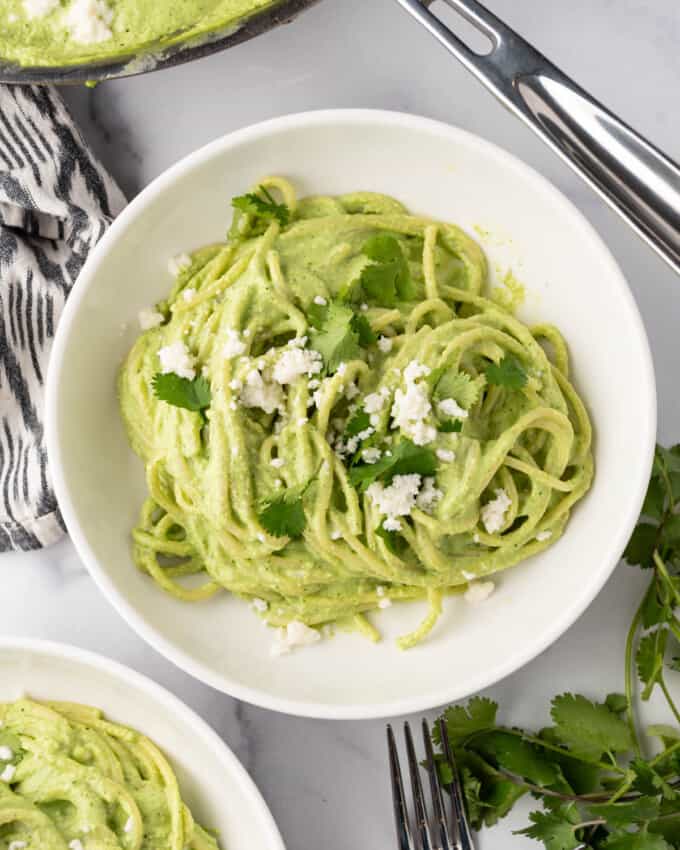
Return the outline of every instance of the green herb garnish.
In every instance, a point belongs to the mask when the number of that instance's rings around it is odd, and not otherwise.
[[[211,403],[211,391],[209,381],[201,375],[191,380],[172,372],[168,373],[155,373],[152,383],[153,389],[157,398],[171,405],[197,412],[207,409]]]
[[[365,411],[358,411],[347,423],[345,427],[345,435],[349,437],[356,436],[370,427],[370,417]]]
[[[445,433],[458,433],[462,431],[462,421],[458,419],[454,420],[446,420],[438,424],[437,428],[440,432]]]
[[[547,850],[671,850],[680,848],[680,714],[666,683],[666,675],[679,667],[672,651],[680,648],[680,623],[676,613],[680,605],[680,537],[678,524],[680,491],[680,445],[669,450],[657,448],[651,480],[640,521],[625,552],[626,561],[650,572],[650,583],[629,630],[625,651],[626,671],[626,694],[609,694],[602,703],[566,692],[552,700],[552,725],[536,733],[498,723],[496,702],[475,697],[465,706],[450,706],[443,716],[460,769],[467,809],[473,829],[492,825],[507,814],[521,797],[531,794],[544,808],[529,815],[530,825],[519,832],[543,843]],[[646,701],[657,689],[661,692],[676,725],[660,724],[646,727],[646,740],[639,734],[633,699],[633,671],[642,683],[641,698]],[[436,727],[432,739],[442,751]],[[447,765],[441,760],[442,777],[446,779]]]
[[[362,247],[363,254],[372,262],[364,267],[358,280],[358,284],[367,297],[382,306],[394,306],[400,301],[412,300],[415,296],[416,292],[407,261],[399,242],[395,237],[388,234],[379,234],[370,238]]]
[[[234,208],[240,212],[252,216],[254,228],[268,225],[272,220],[276,220],[283,228],[289,224],[291,216],[288,206],[277,201],[265,186],[259,185],[257,191],[233,198],[231,203]]]
[[[506,388],[518,390],[523,388],[527,381],[527,373],[520,361],[513,355],[508,354],[503,357],[499,364],[492,363],[487,367],[485,372],[486,378],[489,384],[506,387]]]
[[[269,534],[278,537],[288,536],[292,539],[301,538],[305,527],[306,521],[302,500],[302,496],[296,495],[291,496],[287,494],[269,502],[259,514],[258,518],[261,524]]]
[[[408,439],[402,439],[392,447],[390,456],[384,453],[380,459],[374,464],[359,464],[351,468],[349,472],[350,480],[354,487],[363,492],[374,482],[379,480],[387,484],[394,476],[417,473],[424,477],[434,475],[437,469],[437,460],[436,455],[431,449],[417,446]]]

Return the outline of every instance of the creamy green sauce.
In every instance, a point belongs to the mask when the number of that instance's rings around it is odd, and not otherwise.
[[[272,0],[4,0],[0,5],[0,57],[3,61],[26,66],[59,66],[115,59],[150,51],[155,52],[183,41],[203,38],[237,25],[247,15],[271,4]]]
[[[512,275],[505,280],[508,296],[501,305],[488,299],[487,261],[478,245],[457,226],[411,214],[394,198],[366,193],[298,200],[288,181],[271,177],[264,183],[285,202],[290,214],[281,221],[239,217],[226,243],[197,250],[184,265],[167,300],[157,305],[156,324],[139,337],[119,373],[120,406],[132,446],[144,462],[150,494],[133,534],[135,562],[168,592],[184,600],[199,600],[224,589],[251,602],[268,624],[286,628],[286,641],[312,642],[317,635],[302,628],[349,622],[370,633],[364,614],[396,602],[428,598],[432,614],[402,645],[421,639],[436,621],[444,595],[466,589],[548,547],[562,535],[572,507],[591,486],[591,427],[586,410],[569,380],[567,348],[554,326],[527,327],[509,311],[524,290]],[[157,397],[153,387],[159,372],[203,381],[212,396],[201,414]],[[363,488],[356,479],[409,445],[420,455],[417,464]],[[299,531],[278,533],[263,510],[285,494],[297,496]],[[493,371],[505,363],[521,369],[521,383],[501,384]],[[363,321],[374,338],[359,346],[351,344],[354,324]],[[319,331],[319,310],[340,318]],[[480,599],[489,589],[488,581],[472,589],[471,599]],[[182,582],[191,573],[205,576],[204,586]],[[339,348],[341,364],[331,362],[329,341]],[[355,416],[365,417],[358,437],[351,436]],[[377,239],[384,252],[380,261],[369,246]],[[290,369],[297,357],[307,363],[307,371]],[[404,287],[388,297],[389,284]]]
[[[107,721],[98,709],[70,703],[41,703],[27,699],[0,706],[0,849],[19,847],[28,850],[175,850],[219,850],[216,839],[195,823],[181,796],[173,770],[158,748],[148,739],[132,729]]]

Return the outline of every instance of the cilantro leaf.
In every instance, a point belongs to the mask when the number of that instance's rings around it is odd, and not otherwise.
[[[407,545],[405,540],[398,532],[386,530],[381,524],[375,530],[376,535],[383,539],[389,551],[396,555],[402,554]]]
[[[399,242],[394,236],[387,234],[377,234],[369,239],[362,247],[363,254],[372,262],[363,268],[359,280],[359,284],[367,296],[383,307],[395,306],[399,300],[404,301],[412,300],[415,296],[415,289],[410,273],[408,263]]]
[[[680,657],[675,656],[669,664],[670,669],[675,672],[680,672]]]
[[[318,312],[312,314],[316,323],[311,334],[311,346],[322,355],[326,371],[331,374],[336,371],[341,362],[347,362],[361,356],[361,350],[359,340],[359,333],[353,329],[352,324],[354,313],[348,306],[332,302]]]
[[[629,802],[609,804],[601,804],[591,805],[588,810],[590,815],[597,819],[601,818],[605,820],[608,826],[615,829],[626,827],[634,823],[640,823],[654,819],[659,816],[659,804],[655,799],[648,797],[640,797],[639,799]]]
[[[570,807],[563,811],[557,811],[543,812],[537,811],[530,813],[529,818],[532,825],[516,833],[525,835],[543,843],[547,850],[576,850],[582,843],[576,836],[575,826],[579,823],[578,818]]]
[[[642,794],[655,797],[660,794],[666,799],[673,800],[676,795],[674,790],[658,772],[647,762],[640,758],[634,758],[630,764],[630,768],[634,772],[635,778],[633,788]]]
[[[616,714],[621,714],[627,710],[628,704],[628,699],[624,694],[616,693],[609,693],[605,700],[605,704],[609,710]]]
[[[372,329],[370,324],[367,318],[360,314],[355,314],[352,318],[350,324],[353,331],[357,333],[361,347],[367,347],[377,342],[377,336]]]
[[[630,731],[625,721],[604,704],[594,703],[581,696],[566,693],[555,698],[552,703],[551,715],[555,724],[555,732],[564,745],[568,746],[571,752],[585,760],[592,759],[598,760],[604,752],[615,753],[627,752],[632,749],[633,744]]]
[[[672,850],[671,846],[666,841],[663,836],[645,831],[618,834],[609,838],[602,846],[608,850]]]
[[[430,476],[435,474],[437,467],[437,457],[431,449],[417,446],[409,440],[403,439],[393,446],[391,456],[384,454],[375,464],[359,464],[350,469],[349,476],[353,486],[363,492],[374,482],[379,479],[387,483],[395,476],[415,473],[425,476]]]
[[[461,432],[462,428],[462,421],[457,419],[455,420],[446,420],[443,422],[438,424],[438,430],[443,433],[457,433]]]
[[[483,374],[472,379],[468,373],[443,367],[439,367],[432,371],[427,380],[433,388],[433,394],[436,399],[453,398],[461,407],[468,410],[478,402],[487,380]]]
[[[201,411],[209,407],[211,403],[211,394],[210,385],[206,378],[199,376],[191,380],[180,376],[173,372],[167,373],[155,373],[152,383],[153,389],[157,398],[171,405],[197,412]]]
[[[495,726],[498,704],[488,698],[474,697],[468,701],[467,705],[449,706],[442,716],[445,722],[450,743],[453,748],[457,748],[469,737],[479,732],[491,729]],[[437,745],[442,745],[439,724],[435,724],[433,731],[433,739]]]
[[[508,354],[503,357],[499,364],[492,363],[488,365],[484,373],[489,384],[495,385],[517,390],[521,389],[526,385],[527,379],[527,374],[523,366],[514,355]]]
[[[345,435],[350,436],[356,436],[370,427],[370,417],[365,411],[358,411],[347,423],[345,427]]]
[[[560,783],[562,779],[560,768],[545,753],[529,742],[514,734],[500,730],[496,730],[485,735],[475,742],[474,749],[495,762],[498,766],[539,786],[553,786]]]
[[[630,565],[638,565],[644,568],[651,568],[653,565],[653,555],[658,534],[658,526],[647,523],[639,523],[634,530],[623,556]]]
[[[251,215],[257,224],[266,223],[276,219],[282,227],[287,226],[290,220],[290,211],[287,205],[278,203],[265,186],[259,186],[257,192],[249,193],[232,199],[232,206],[240,212]]]
[[[258,518],[261,524],[269,534],[278,537],[288,536],[293,539],[300,538],[305,528],[306,520],[301,496],[291,497],[287,494],[269,502],[259,514]]]
[[[663,513],[665,504],[665,487],[663,482],[658,476],[653,474],[650,480],[642,510],[642,515],[655,519],[660,519]]]
[[[642,700],[648,700],[655,686],[661,679],[663,675],[663,668],[668,632],[666,628],[659,628],[645,636],[640,640],[636,657],[636,665],[639,678],[645,686],[641,696]]]

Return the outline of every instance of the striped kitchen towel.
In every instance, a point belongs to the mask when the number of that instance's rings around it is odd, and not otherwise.
[[[86,145],[59,95],[50,87],[0,86],[0,551],[37,549],[55,542],[65,531],[52,488],[44,441],[44,397],[46,368],[53,337],[65,301],[87,256],[114,217],[126,204],[121,192]]]

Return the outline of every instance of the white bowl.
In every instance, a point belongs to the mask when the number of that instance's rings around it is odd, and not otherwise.
[[[12,701],[24,695],[34,699],[78,702],[101,708],[109,719],[130,726],[143,733],[156,743],[170,760],[178,778],[182,795],[200,824],[219,830],[220,846],[229,850],[284,850],[283,842],[264,800],[240,762],[217,734],[191,710],[167,691],[139,673],[105,658],[70,646],[43,641],[20,639],[1,639],[0,644],[0,702]]]
[[[542,177],[504,151],[464,131],[418,117],[387,112],[342,110],[288,116],[235,132],[190,155],[153,182],[121,214],[90,257],[69,300],[57,334],[48,381],[48,448],[58,499],[75,546],[101,588],[122,615],[155,648],[192,675],[236,697],[280,711],[317,717],[360,718],[392,715],[425,709],[472,693],[504,677],[543,651],[574,622],[601,589],[620,557],[638,515],[648,479],[655,436],[655,387],[648,342],[633,298],[609,251],[579,212]],[[271,635],[244,603],[225,594],[207,603],[185,604],[167,596],[131,564],[130,534],[146,489],[140,461],[130,452],[119,415],[115,387],[116,371],[137,333],[137,312],[169,292],[168,257],[223,237],[228,222],[230,199],[270,172],[290,177],[301,193],[339,193],[362,188],[394,194],[413,210],[491,232],[484,240],[493,270],[502,273],[511,266],[529,293],[522,317],[556,322],[564,333],[572,351],[576,385],[588,404],[596,430],[596,477],[594,487],[574,513],[564,537],[551,549],[499,577],[497,592],[480,607],[452,597],[430,639],[410,652],[399,652],[393,639],[420,621],[425,605],[397,605],[377,618],[386,640],[376,646],[348,633],[280,659],[270,658]]]

